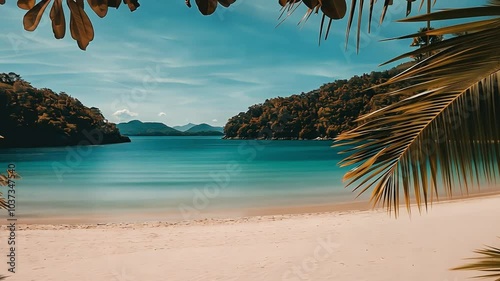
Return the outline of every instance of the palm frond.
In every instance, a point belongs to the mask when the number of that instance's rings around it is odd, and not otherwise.
[[[349,13],[350,16],[348,21],[346,35],[346,47],[347,47],[354,16],[356,12],[356,8],[358,11],[358,16],[356,36],[356,44],[357,52],[359,52],[361,28],[362,23],[363,19],[364,0],[351,0],[351,7]],[[383,3],[380,8],[381,12],[380,23],[384,21],[390,6],[392,6],[394,1],[392,0],[385,0],[383,1],[379,1]],[[370,0],[369,5],[369,10],[367,18],[368,22],[368,33],[371,33],[371,28],[373,16],[374,8],[376,4],[377,0]],[[411,14],[414,3],[417,0],[407,0],[406,12],[405,17]],[[421,9],[426,0],[421,0],[419,10]],[[436,0],[433,0],[434,4],[435,4]]]
[[[499,29],[500,19],[458,25],[400,37],[406,38],[418,35],[451,33],[457,30],[472,31],[467,35],[451,38],[419,49],[395,58],[399,59],[421,53],[438,52],[394,77],[382,85],[409,81],[411,86],[387,94],[406,94],[412,96],[397,103],[360,118],[360,126],[339,136],[336,145],[348,145],[353,146],[343,151],[349,155],[339,164],[343,166],[356,165],[343,177],[349,184],[356,184],[355,190],[364,192],[373,187],[371,200],[374,205],[380,203],[390,211],[398,213],[401,193],[409,212],[410,200],[413,196],[419,208],[438,198],[439,194],[438,186],[443,186],[446,195],[451,196],[458,189],[462,193],[468,193],[471,186],[478,186],[483,177],[490,182],[495,180],[500,172],[500,131],[497,126],[500,122],[500,114],[496,112],[500,107],[500,53],[498,49],[500,42]],[[435,13],[426,18],[433,18]]]
[[[495,4],[491,4],[483,7],[474,7],[458,9],[452,9],[444,10],[436,12],[403,19],[399,20],[401,22],[412,22],[431,21],[446,20],[455,19],[476,17],[495,16],[500,16],[500,6]]]
[[[490,247],[486,247],[485,249],[475,251],[474,252],[482,256],[474,258],[470,259],[476,261],[463,266],[452,269],[455,270],[475,270],[485,272],[487,274],[477,277],[482,278],[496,278],[495,281],[500,281],[500,248]]]
[[[299,25],[307,20],[313,12],[318,13],[321,11],[323,15],[320,24],[320,32],[319,37],[321,42],[323,30],[326,33],[325,40],[327,39],[333,21],[343,19],[347,13],[349,15],[346,33],[346,48],[347,46],[355,15],[357,11],[357,22],[356,43],[357,51],[359,51],[361,30],[361,26],[363,21],[363,10],[365,6],[365,0],[351,0],[350,7],[348,11],[346,0],[278,0],[279,3],[282,7],[282,12],[278,19],[281,19],[286,12],[286,17],[284,17],[278,25],[282,23],[287,18],[295,11],[302,1],[307,7],[307,11],[299,23]],[[393,0],[385,0],[382,1],[380,22],[383,22],[387,13],[389,6],[393,5]],[[377,1],[373,0],[369,0],[368,27],[368,33],[370,32],[374,9]],[[416,0],[407,0],[407,5],[406,16],[408,16],[411,12],[413,4]],[[426,0],[421,0],[421,6],[425,1]]]

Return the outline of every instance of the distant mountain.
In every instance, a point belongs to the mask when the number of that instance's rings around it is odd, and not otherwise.
[[[173,128],[179,131],[184,132],[190,129],[195,126],[196,126],[196,124],[190,123],[187,124],[182,126],[174,126]]]
[[[183,135],[183,133],[162,123],[154,122],[142,122],[138,120],[134,120],[127,123],[122,123],[116,124],[121,133],[125,135],[148,136],[179,136]]]
[[[123,123],[117,124],[117,128],[119,129],[122,134],[130,136],[223,136],[222,128],[213,127],[206,124],[201,124],[209,127],[202,126],[200,128],[205,130],[199,130],[195,128],[201,125],[196,125],[186,132],[182,132],[166,125],[162,123],[154,122],[142,122],[138,120],[134,120],[127,123]]]
[[[115,124],[107,121],[98,108],[85,106],[78,100],[64,93],[56,93],[49,89],[37,89],[18,75],[14,73],[0,73],[0,148],[25,147],[46,147],[80,145],[95,145],[130,142],[129,138],[121,135]]]
[[[196,125],[186,131],[186,132],[191,133],[210,132],[218,132],[223,133],[224,129],[223,127],[216,127],[209,125],[205,123],[201,123],[203,124]]]

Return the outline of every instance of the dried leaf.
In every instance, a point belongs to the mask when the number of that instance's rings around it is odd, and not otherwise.
[[[123,0],[125,4],[127,4],[130,10],[130,11],[134,11],[141,5],[138,2],[138,0]]]
[[[232,4],[235,3],[236,0],[218,0],[219,4],[220,4],[225,7],[227,8],[228,7]]]
[[[102,18],[106,16],[108,9],[108,0],[87,0],[89,5],[91,8],[98,16]]]
[[[342,19],[345,15],[347,11],[347,7],[346,2],[345,0],[323,0],[322,3],[321,9],[323,13],[329,17],[329,18],[337,20],[338,19]]]
[[[17,4],[19,8],[26,10],[28,10],[32,9],[35,5],[35,0],[18,0]],[[5,1],[4,2],[5,4]]]
[[[94,36],[94,32],[92,24],[88,16],[83,9],[83,0],[77,0],[77,3],[73,0],[66,0],[70,10],[70,28],[71,34],[73,39],[76,40],[80,49],[85,50],[89,43],[93,40]]]
[[[42,0],[25,14],[23,21],[24,29],[27,31],[34,31],[37,27],[46,8],[50,2],[50,0]]]
[[[309,9],[313,9],[316,8],[319,4],[320,6],[319,0],[304,0],[302,1]]]
[[[196,3],[200,12],[204,15],[210,15],[214,13],[217,7],[217,0],[196,0]]]
[[[121,4],[121,0],[108,0],[108,7],[119,8],[120,4]]]
[[[66,24],[65,17],[62,5],[62,0],[54,0],[54,2],[52,8],[50,12],[50,17],[52,21],[52,27],[55,38],[58,39],[64,38],[66,30]]]

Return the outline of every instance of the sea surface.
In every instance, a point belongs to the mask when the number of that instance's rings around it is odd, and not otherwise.
[[[96,146],[16,149],[0,149],[0,170],[6,169],[9,163],[13,163],[23,179],[16,181],[16,213],[26,216],[78,215],[129,212],[203,213],[216,210],[321,204],[354,201],[356,196],[351,189],[345,189],[341,179],[346,170],[337,166],[342,156],[338,154],[339,149],[331,147],[332,141],[281,141],[223,140],[218,137],[132,137],[132,143]]]

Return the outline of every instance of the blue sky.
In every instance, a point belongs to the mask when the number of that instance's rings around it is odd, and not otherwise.
[[[232,116],[244,111],[251,105],[276,96],[287,96],[315,89],[327,82],[380,69],[378,64],[410,49],[411,40],[384,42],[378,40],[415,31],[422,24],[400,24],[392,21],[404,17],[405,1],[394,1],[396,5],[388,11],[387,21],[381,26],[374,23],[371,34],[367,35],[365,23],[359,56],[355,54],[354,39],[352,35],[348,50],[344,50],[346,20],[333,22],[330,38],[318,47],[319,15],[313,15],[303,28],[299,29],[297,23],[305,12],[304,5],[283,24],[275,29],[280,6],[274,0],[239,0],[227,10],[219,6],[215,14],[208,17],[200,15],[193,0],[193,8],[187,8],[182,0],[156,0],[142,1],[139,9],[132,13],[124,6],[117,10],[112,9],[104,19],[99,19],[90,9],[86,9],[94,24],[95,38],[86,51],[80,51],[68,32],[64,40],[54,40],[47,11],[38,29],[31,33],[23,30],[22,23],[24,11],[17,9],[15,0],[9,0],[0,9],[2,32],[0,36],[0,72],[15,72],[38,88],[50,88],[57,92],[63,91],[80,100],[86,105],[99,107],[110,121],[116,122],[138,119],[145,121],[159,121],[171,125],[202,122],[222,126]],[[477,5],[477,0],[440,1],[434,9]],[[439,28],[442,24],[436,23],[432,25]]]

